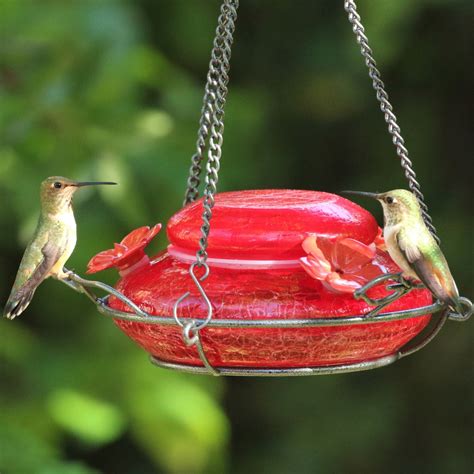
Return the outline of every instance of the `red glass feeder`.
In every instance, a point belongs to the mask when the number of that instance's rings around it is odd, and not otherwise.
[[[473,304],[466,298],[459,299],[465,311],[460,315],[438,301],[433,303],[430,291],[400,277],[399,269],[387,254],[379,228],[371,214],[348,200],[324,192],[281,190],[242,191],[216,195],[222,149],[224,125],[223,121],[229,75],[231,49],[239,0],[223,0],[211,56],[196,147],[187,183],[185,207],[172,217],[167,228],[170,244],[167,250],[151,260],[143,250],[160,229],[160,225],[136,229],[112,249],[98,254],[89,264],[89,273],[112,267],[118,269],[121,278],[115,289],[98,281],[86,280],[71,272],[64,282],[77,291],[84,293],[130,337],[152,355],[152,361],[159,366],[191,372],[221,375],[303,375],[347,372],[383,366],[418,350],[431,341],[448,319],[466,321],[473,312]],[[373,57],[354,0],[345,0],[344,6],[366,65],[390,134],[410,188],[418,198],[427,227],[436,236],[395,116]],[[202,165],[207,152],[204,200],[197,201]],[[110,295],[106,298],[98,298],[90,288],[100,289]],[[425,332],[431,314],[441,313]]]
[[[312,191],[278,190],[262,190],[224,193],[216,197],[208,249],[208,264],[211,270],[203,285],[213,309],[212,321],[199,331],[200,343],[209,364],[221,371],[267,372],[286,370],[353,370],[383,365],[394,360],[399,349],[418,334],[429,322],[431,316],[422,313],[416,317],[417,308],[425,308],[433,302],[430,292],[424,289],[413,290],[384,309],[384,313],[415,311],[415,317],[378,323],[377,318],[363,318],[374,308],[363,301],[354,299],[353,291],[343,292],[312,276],[306,267],[312,257],[302,245],[308,237],[317,239],[330,261],[332,252],[340,268],[333,268],[341,279],[345,279],[345,269],[349,270],[348,279],[355,278],[361,285],[378,274],[399,272],[398,268],[385,251],[375,247],[374,240],[380,241],[377,223],[371,214],[354,203],[336,195]],[[132,311],[124,302],[113,296],[108,299],[108,307],[117,318],[115,322],[125,333],[151,354],[158,365],[184,369],[204,367],[197,346],[184,344],[182,328],[173,319],[173,309],[177,300],[189,290],[190,296],[180,302],[177,313],[182,324],[194,320],[205,320],[208,309],[202,296],[194,286],[188,268],[195,261],[201,226],[202,202],[198,201],[185,207],[170,219],[167,228],[170,244],[167,251],[150,260],[141,258],[139,265],[126,272],[115,288],[150,316],[150,324],[146,318],[126,317]],[[354,258],[360,257],[356,250],[338,243],[347,241],[354,242],[362,248],[372,249],[369,273],[365,264],[354,267]],[[380,285],[368,291],[371,298],[382,298],[388,294],[386,288]],[[142,248],[150,241],[144,238]]]

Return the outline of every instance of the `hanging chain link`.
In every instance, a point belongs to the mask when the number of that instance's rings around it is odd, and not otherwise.
[[[206,84],[205,91],[199,124],[198,137],[196,145],[196,152],[191,159],[192,162],[189,173],[183,206],[187,205],[188,203],[193,202],[197,199],[199,192],[198,188],[200,183],[201,163],[205,152],[207,139],[209,131],[210,120],[210,116],[212,112],[212,104],[209,99],[210,95],[209,78]]]
[[[345,10],[348,14],[348,18],[360,47],[361,53],[369,70],[369,76],[372,80],[372,84],[374,89],[386,122],[397,154],[401,161],[401,165],[404,171],[405,176],[408,181],[409,187],[418,200],[425,223],[435,239],[439,244],[440,240],[432,223],[432,219],[428,213],[428,208],[424,201],[424,197],[421,191],[419,183],[416,178],[416,174],[413,169],[403,137],[401,135],[401,130],[399,126],[383,82],[381,79],[381,75],[377,68],[373,53],[368,43],[368,39],[365,34],[365,30],[361,22],[361,18],[357,11],[357,7],[354,0],[344,0],[344,6]]]
[[[204,210],[202,218],[201,235],[199,243],[199,249],[196,255],[198,266],[206,265],[208,239],[212,214],[212,209],[214,205],[222,152],[224,125],[224,108],[228,91],[227,87],[229,80],[231,49],[237,16],[238,0],[225,0],[222,6],[211,57],[206,94],[208,98],[209,107],[204,106],[205,111],[209,110],[210,114],[202,119],[203,129],[209,135],[208,156],[206,171],[203,206]],[[203,133],[198,140],[201,144],[205,137]]]
[[[183,206],[196,200],[199,194],[198,188],[200,183],[201,165],[206,150],[206,146],[210,131],[221,136],[214,140],[220,150],[222,143],[223,121],[223,108],[227,94],[228,74],[230,67],[231,46],[233,41],[233,34],[235,30],[235,23],[237,16],[238,0],[225,0],[222,6],[212,50],[202,107],[195,153],[192,157]]]
[[[200,323],[194,319],[189,320],[185,323],[180,320],[178,313],[178,306],[191,295],[189,291],[183,294],[176,302],[173,308],[173,317],[183,329],[183,339],[187,345],[196,346],[200,357],[205,367],[214,375],[220,374],[208,361],[200,337],[200,330],[207,326],[213,317],[213,307],[201,283],[208,277],[210,269],[207,263],[207,251],[212,211],[215,201],[222,150],[224,126],[224,108],[228,91],[231,50],[239,0],[224,0],[222,5],[212,49],[203,102],[196,146],[196,152],[193,156],[185,196],[184,205],[196,200],[199,193],[198,187],[200,183],[201,165],[206,149],[207,140],[207,158],[202,217],[201,236],[195,262],[190,266],[189,273],[196,287],[204,300],[207,310],[207,317]],[[205,271],[198,277],[196,273],[197,267]]]

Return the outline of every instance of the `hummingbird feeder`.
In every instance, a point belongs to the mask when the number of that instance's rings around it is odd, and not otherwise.
[[[218,22],[206,84],[196,152],[193,156],[183,207],[167,223],[168,248],[153,258],[148,257],[144,249],[160,230],[161,225],[136,229],[111,249],[96,255],[89,263],[89,274],[114,266],[121,276],[116,288],[72,274],[67,284],[91,297],[101,313],[111,317],[119,328],[148,352],[153,363],[159,366],[193,373],[258,376],[330,374],[363,370],[384,366],[418,350],[431,341],[448,319],[464,321],[472,314],[472,302],[462,297],[463,314],[454,313],[443,303],[433,300],[430,290],[402,279],[400,270],[388,255],[376,221],[370,213],[348,200],[330,193],[295,190],[251,190],[216,194],[224,127],[223,123],[231,50],[239,0],[224,0]],[[375,91],[411,190],[418,199],[428,228],[436,236],[391,105],[378,71],[354,1],[346,0],[344,6],[369,71]],[[198,199],[202,159],[208,151],[203,197]],[[109,295],[104,298],[98,298],[91,288],[103,290]]]

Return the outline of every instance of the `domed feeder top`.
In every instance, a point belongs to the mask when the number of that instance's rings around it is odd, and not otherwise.
[[[297,190],[251,190],[223,193],[216,196],[212,219],[212,228],[209,236],[208,245],[209,265],[213,264],[212,259],[283,260],[295,260],[306,255],[301,244],[308,235],[313,234],[328,237],[349,237],[366,244],[373,242],[378,230],[377,222],[370,213],[356,204],[339,196],[324,192]],[[201,235],[200,230],[202,219],[202,200],[188,205],[173,216],[168,223],[167,232],[171,244],[170,253],[178,258],[195,257]]]

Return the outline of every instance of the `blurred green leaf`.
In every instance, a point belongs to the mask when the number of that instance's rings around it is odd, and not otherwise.
[[[111,404],[93,398],[87,395],[71,390],[62,389],[52,392],[48,400],[48,408],[54,421],[66,431],[79,438],[85,442],[93,444],[101,444],[108,443],[112,441],[122,434],[126,426],[125,420],[120,410]]]
[[[55,463],[49,466],[39,466],[34,469],[36,469],[35,474],[100,474],[100,471],[91,468],[79,463]]]
[[[99,471],[88,467],[78,462],[63,462],[59,460],[57,452],[39,438],[33,436],[26,430],[18,428],[12,425],[7,425],[3,424],[0,430],[0,472],[3,474],[99,474]]]
[[[36,467],[50,463],[56,459],[56,452],[51,447],[32,435],[26,430],[3,423],[0,432],[0,472],[8,474],[21,473],[32,473]]]
[[[136,437],[149,454],[153,458],[169,472],[180,472],[194,473],[209,472],[210,466],[215,465],[216,461],[223,462],[222,451],[227,445],[229,437],[229,426],[225,416],[209,392],[198,385],[191,379],[180,374],[167,373],[152,367],[150,371],[145,371],[135,379],[139,389],[128,394],[129,408],[133,414],[131,429]]]

